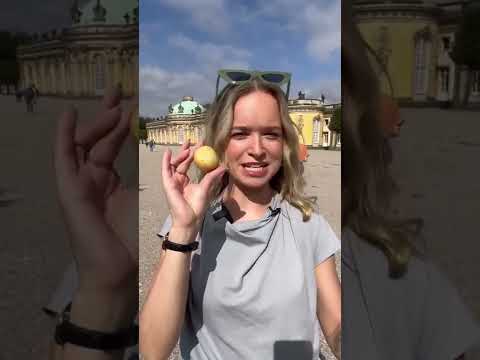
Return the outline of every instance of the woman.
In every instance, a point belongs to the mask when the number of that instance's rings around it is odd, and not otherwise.
[[[182,359],[279,359],[287,350],[297,359],[319,359],[319,320],[329,346],[338,356],[340,337],[340,285],[336,274],[333,254],[339,249],[338,241],[330,227],[321,216],[313,211],[314,203],[303,194],[304,180],[299,174],[298,135],[288,115],[286,96],[279,87],[254,76],[250,81],[228,85],[220,94],[211,108],[205,143],[215,149],[220,156],[222,165],[203,176],[198,184],[191,183],[187,173],[192,161],[195,148],[185,145],[175,159],[168,150],[165,154],[162,167],[163,183],[171,217],[160,233],[168,240],[180,246],[199,242],[199,248],[193,253],[167,250],[162,253],[158,270],[140,316],[140,351],[149,359],[167,359],[179,337]]]
[[[394,186],[389,173],[391,154],[385,137],[391,136],[385,129],[385,119],[380,118],[381,99],[375,74],[372,69],[367,56],[368,47],[354,25],[350,7],[344,1],[342,11],[342,36],[349,41],[342,41],[342,89],[344,120],[342,140],[342,282],[344,300],[343,307],[343,354],[345,359],[392,360],[423,359],[448,360],[461,359],[466,350],[479,338],[479,331],[455,290],[427,259],[425,252],[415,239],[421,227],[420,220],[402,220],[391,217],[389,204]]]

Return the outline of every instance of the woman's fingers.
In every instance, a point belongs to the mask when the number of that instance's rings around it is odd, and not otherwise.
[[[171,158],[171,153],[170,149],[168,149],[164,152],[162,160],[162,179],[170,179],[172,176],[172,169],[170,164]]]
[[[103,137],[117,125],[121,118],[122,113],[120,105],[106,110],[102,110],[94,120],[80,125],[77,129],[75,137],[75,141],[83,146],[86,150],[90,150],[96,142],[100,140]]]
[[[168,202],[170,207],[175,207],[174,203],[175,204],[179,204],[185,201],[182,194],[177,187],[178,186],[173,178],[173,170],[171,164],[171,156],[172,154],[170,149],[167,149],[163,155],[162,164],[162,180],[164,189],[166,196]]]
[[[116,86],[110,89],[109,89],[103,98],[101,107],[97,115],[94,120],[86,123],[84,123],[77,127],[77,132],[75,136],[76,142],[83,145],[83,146],[87,151],[100,139],[107,134],[110,130],[116,126],[121,118],[121,109],[120,105],[121,95],[121,91],[120,87]]]
[[[77,115],[77,110],[73,107],[69,107],[61,116],[58,122],[54,155],[55,167],[58,176],[67,178],[76,173],[78,166],[76,152],[76,147],[74,139]]]
[[[190,139],[187,139],[187,141],[183,143],[181,149],[184,150],[189,148],[190,144]]]
[[[117,85],[107,90],[107,91],[103,98],[102,102],[102,106],[104,110],[108,110],[119,105],[121,98],[122,93],[121,88],[122,87]]]
[[[189,149],[184,149],[172,160],[171,161],[171,165],[175,167],[176,167],[186,159],[188,158],[190,151],[189,153]]]
[[[211,190],[213,186],[223,178],[223,176],[227,170],[222,164],[215,169],[205,175],[200,182],[200,186],[206,193],[210,193]]]
[[[129,133],[130,125],[130,120],[135,107],[132,103],[126,111],[121,111],[121,118],[117,125],[106,135],[93,146],[89,154],[89,160],[95,164],[107,167],[111,167]]]
[[[192,162],[194,157],[194,153],[193,149],[189,149],[188,153],[187,151],[187,156],[176,168],[176,172],[181,174],[186,175]]]

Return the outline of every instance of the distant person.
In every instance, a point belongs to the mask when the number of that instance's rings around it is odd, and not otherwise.
[[[155,144],[153,140],[151,140],[149,145],[150,147],[150,151],[153,152],[155,147]]]
[[[17,103],[18,102],[21,102],[22,100],[23,94],[23,90],[19,89],[20,90],[17,90],[15,94],[16,98]]]
[[[35,86],[34,83],[27,88],[23,91],[23,96],[25,100],[27,111],[28,112],[34,112],[34,106],[36,103],[36,98],[38,95],[38,91]]]
[[[383,94],[379,97],[380,116],[381,126],[387,138],[394,138],[399,136],[401,128],[404,122],[400,117],[398,104],[393,98],[387,95]]]
[[[306,145],[302,143],[300,143],[299,146],[299,159],[301,167],[301,174],[305,173],[304,172],[304,164],[308,159],[309,155],[308,150]]]

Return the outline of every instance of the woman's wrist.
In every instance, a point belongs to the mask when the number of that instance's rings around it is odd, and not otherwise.
[[[135,318],[138,311],[138,293],[133,289],[126,293],[116,293],[96,291],[95,292],[78,290],[73,299],[70,317],[70,321],[78,326],[93,330],[104,332],[115,332],[121,329],[125,329],[131,326]]]
[[[198,231],[196,228],[192,227],[180,227],[173,225],[170,230],[169,233],[169,240],[172,242],[185,245],[193,243],[197,237]]]

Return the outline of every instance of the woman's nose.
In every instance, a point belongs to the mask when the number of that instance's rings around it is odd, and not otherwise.
[[[265,152],[264,148],[263,143],[262,137],[257,135],[253,135],[251,141],[249,149],[252,155],[257,156],[263,155]]]

